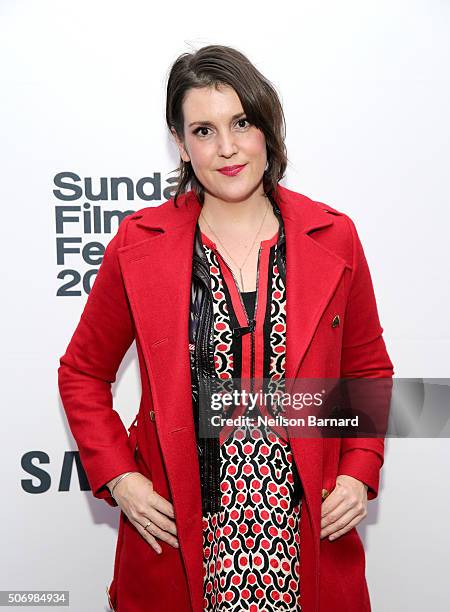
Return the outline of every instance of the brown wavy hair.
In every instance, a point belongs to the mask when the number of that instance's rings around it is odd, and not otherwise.
[[[264,133],[266,142],[268,164],[263,176],[264,193],[276,195],[277,185],[284,175],[288,161],[285,143],[286,127],[284,114],[280,100],[272,83],[260,73],[244,54],[231,47],[220,45],[208,45],[192,53],[182,53],[171,66],[167,81],[166,110],[166,120],[169,130],[175,130],[180,140],[184,141],[184,121],[182,109],[183,100],[189,89],[227,85],[234,89],[240,100],[248,121]],[[178,197],[192,188],[200,204],[204,204],[204,188],[197,179],[190,162],[185,162],[180,158],[180,165],[172,172],[178,172],[178,182],[174,200],[176,207]]]

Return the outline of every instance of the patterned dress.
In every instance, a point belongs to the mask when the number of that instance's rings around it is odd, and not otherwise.
[[[221,510],[203,515],[204,583],[204,612],[234,611],[239,612],[301,612],[299,582],[301,497],[295,493],[293,473],[293,457],[284,429],[262,430],[256,426],[223,427],[220,439],[220,468]],[[277,269],[276,256],[278,232],[270,239],[261,242],[258,260],[257,291],[241,293],[230,269],[211,240],[202,232],[202,243],[209,265],[213,297],[214,360],[219,379],[260,377],[276,387],[284,378],[286,320],[285,315],[286,293],[283,280]],[[237,335],[232,330],[239,326],[243,331]]]

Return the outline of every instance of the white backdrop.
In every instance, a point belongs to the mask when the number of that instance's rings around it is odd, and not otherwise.
[[[181,53],[212,43],[232,45],[244,52],[277,87],[286,111],[289,167],[282,184],[348,213],[357,225],[372,273],[387,346],[398,377],[449,377],[449,192],[449,3],[442,0],[315,1],[277,4],[258,0],[234,5],[206,2],[174,2],[162,6],[146,2],[75,2],[1,0],[0,60],[1,64],[1,170],[3,292],[1,317],[3,400],[1,437],[2,499],[0,589],[69,589],[73,612],[107,610],[105,588],[112,578],[118,511],[80,488],[75,468],[71,476],[70,452],[77,449],[66,422],[57,389],[57,364],[79,319],[86,296],[79,277],[98,267],[100,248],[91,245],[90,260],[84,260],[79,249],[92,242],[106,244],[112,234],[91,232],[81,223],[83,211],[134,210],[163,201],[128,197],[122,185],[118,199],[91,200],[85,186],[91,179],[93,193],[100,193],[100,178],[127,177],[135,184],[144,177],[160,178],[162,193],[179,159],[164,124],[164,81],[171,62]],[[450,530],[448,526],[450,445],[448,440],[392,440],[387,441],[379,498],[369,503],[369,514],[358,528],[366,547],[368,580],[374,612],[449,610]],[[114,390],[116,408],[128,426],[139,406],[138,370],[134,345],[123,361]],[[54,180],[59,173],[78,175],[79,193],[63,188],[59,193],[76,199],[60,200]],[[75,220],[57,228],[57,206],[74,206]],[[57,246],[70,237],[76,250],[57,261]],[[56,295],[71,277],[78,295]]]

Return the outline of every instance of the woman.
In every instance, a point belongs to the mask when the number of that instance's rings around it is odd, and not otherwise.
[[[67,417],[94,495],[121,509],[113,579],[108,591],[111,608],[123,612],[209,610],[361,612],[370,610],[363,546],[355,527],[367,514],[367,501],[376,497],[383,458],[383,438],[303,438],[292,436],[281,425],[264,432],[253,426],[212,425],[211,403],[203,399],[217,381],[250,381],[250,390],[260,389],[258,379],[271,390],[289,379],[392,377],[393,367],[386,350],[367,263],[353,222],[344,214],[279,185],[286,167],[283,112],[274,88],[241,53],[231,48],[213,45],[179,57],[171,68],[167,88],[166,121],[181,155],[180,178],[175,196],[160,206],[144,208],[125,218],[109,245],[79,323],[60,362],[59,387]],[[137,347],[142,385],[141,404],[128,436],[112,405],[111,386],[123,357],[134,339]],[[242,414],[242,405],[222,414]]]

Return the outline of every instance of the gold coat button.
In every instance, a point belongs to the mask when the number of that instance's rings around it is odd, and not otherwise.
[[[329,493],[329,492],[326,488],[322,489],[322,500],[324,500],[328,497]]]
[[[155,421],[155,414],[154,410],[150,410],[150,419],[151,421]]]
[[[340,325],[340,319],[339,315],[335,315],[333,319],[331,324],[332,328],[334,328]]]

